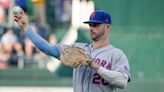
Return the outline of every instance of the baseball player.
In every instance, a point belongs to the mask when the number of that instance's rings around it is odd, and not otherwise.
[[[92,43],[91,44],[83,43],[76,43],[73,45],[69,45],[57,44],[51,45],[48,43],[30,28],[27,17],[23,14],[23,15],[16,14],[14,17],[15,21],[19,24],[18,25],[22,27],[26,33],[27,37],[29,37],[31,40],[35,45],[35,46],[48,55],[58,58],[59,58],[62,51],[66,48],[72,47],[73,46],[78,47],[84,49],[87,54],[92,58],[92,64],[89,66],[84,66],[76,68],[73,69],[73,84],[74,92],[115,92],[117,87],[118,88],[125,88],[130,80],[131,76],[130,72],[130,68],[126,57],[122,50],[118,49],[111,45],[108,38],[110,30],[111,24],[111,15],[106,12],[102,10],[95,10],[90,16],[89,21],[84,22],[84,23],[89,24],[90,30],[89,28],[90,35],[92,39]]]

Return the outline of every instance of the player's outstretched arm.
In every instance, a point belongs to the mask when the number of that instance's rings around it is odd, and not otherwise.
[[[26,34],[29,39],[33,42],[36,47],[46,54],[57,58],[60,56],[60,52],[56,46],[57,45],[50,45],[48,42],[35,32],[31,30],[33,29],[31,28],[29,28],[27,32],[26,30]]]
[[[30,29],[30,26],[28,22],[28,18],[26,14],[24,12],[20,7],[15,7],[13,10],[14,15],[14,19],[15,21],[18,25],[20,27],[24,30],[28,38],[34,43],[36,47],[48,55],[54,56],[54,57],[58,58],[60,55],[60,53],[57,47],[55,46],[50,45],[49,43],[36,33],[34,32],[33,31],[31,27]]]

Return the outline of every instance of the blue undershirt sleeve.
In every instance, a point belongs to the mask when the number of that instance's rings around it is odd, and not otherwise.
[[[56,45],[51,45],[44,39],[36,33],[34,32],[33,31],[30,27],[26,33],[26,36],[31,40],[36,47],[46,54],[52,56],[56,58],[59,58],[60,54],[60,52]]]

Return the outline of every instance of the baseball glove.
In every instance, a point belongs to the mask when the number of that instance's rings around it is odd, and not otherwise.
[[[76,47],[72,47],[70,48],[64,49],[61,54],[60,57],[61,62],[65,65],[71,67],[75,68],[85,65],[90,65],[91,64],[91,60],[89,56],[86,55],[83,49]]]

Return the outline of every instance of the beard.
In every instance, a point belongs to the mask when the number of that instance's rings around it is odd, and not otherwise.
[[[93,41],[97,41],[105,34],[105,30],[102,31],[96,34],[93,32],[90,33],[91,36]]]

